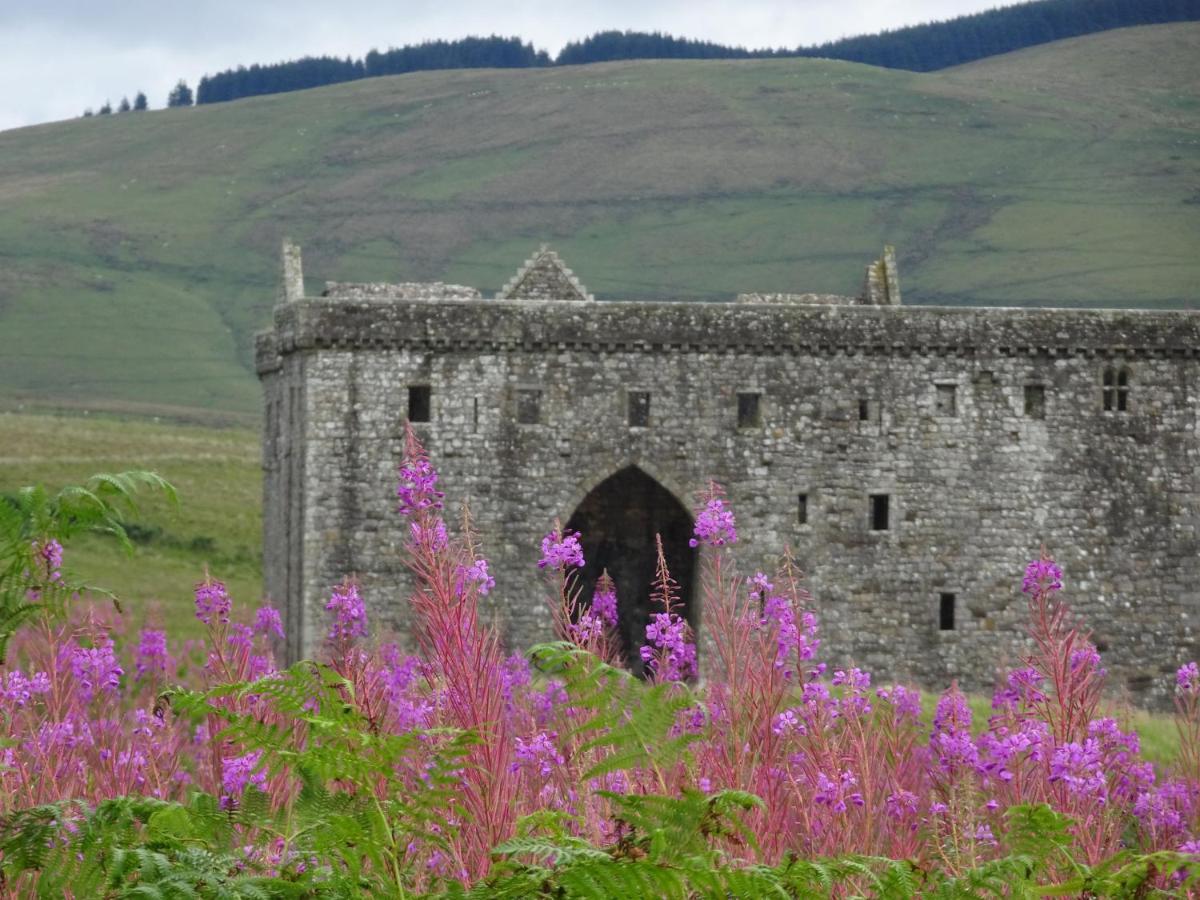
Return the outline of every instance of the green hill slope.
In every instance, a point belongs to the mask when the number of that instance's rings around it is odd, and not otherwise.
[[[1111,31],[926,75],[821,60],[636,62],[551,70],[428,72],[197,108],[73,121],[0,133],[0,398],[163,412],[205,410],[253,416],[259,401],[251,366],[251,336],[270,314],[278,240],[287,233],[302,243],[313,290],[321,279],[445,279],[496,290],[540,241],[550,240],[598,297],[729,297],[741,290],[856,292],[864,265],[886,240],[897,245],[906,303],[1020,304],[1194,307],[1200,290],[1200,24]]]

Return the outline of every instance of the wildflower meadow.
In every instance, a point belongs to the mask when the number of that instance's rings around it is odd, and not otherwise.
[[[735,565],[736,513],[712,484],[694,511],[705,629],[699,640],[678,610],[678,589],[659,550],[639,679],[628,673],[618,639],[615,586],[602,576],[593,596],[581,596],[576,575],[584,561],[579,535],[552,527],[529,562],[542,568],[556,641],[509,655],[479,600],[497,589],[468,516],[448,521],[436,471],[410,431],[396,495],[412,582],[410,650],[377,635],[353,577],[329,588],[325,640],[317,657],[281,668],[275,652],[284,631],[279,611],[231,597],[216,573],[205,573],[195,588],[195,614],[207,631],[204,640],[179,640],[167,630],[134,622],[70,574],[69,538],[83,529],[123,533],[122,518],[138,489],[171,490],[144,472],[102,477],[54,496],[33,487],[0,504],[0,897],[880,897],[1189,896],[1200,877],[1200,671],[1193,662],[1176,673],[1178,757],[1166,766],[1146,761],[1136,733],[1106,711],[1103,660],[1063,600],[1070,583],[1050,557],[1031,561],[1019,589],[1028,597],[1030,653],[996,685],[987,724],[979,723],[956,685],[945,687],[930,725],[913,686],[877,683],[858,667],[830,670],[822,660],[820,629],[796,562],[785,554],[776,571],[743,573]]]

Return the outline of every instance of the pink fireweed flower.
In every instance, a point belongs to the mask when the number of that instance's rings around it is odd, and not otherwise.
[[[31,700],[34,695],[49,693],[51,689],[49,677],[45,672],[37,672],[28,678],[19,670],[8,671],[0,685],[0,698],[20,708],[25,707]]]
[[[411,539],[414,546],[425,547],[435,552],[445,549],[450,542],[444,521],[439,518],[430,525],[423,525],[414,521],[410,525]]]
[[[954,772],[963,769],[974,769],[978,761],[978,751],[972,739],[971,732],[972,715],[965,696],[958,690],[957,685],[952,685],[939,700],[936,710],[930,742],[932,751],[937,755],[940,767],[947,772]]]
[[[515,754],[516,760],[512,765],[512,770],[517,772],[523,765],[543,778],[549,777],[556,767],[565,765],[565,759],[554,744],[557,734],[543,731],[536,734],[528,741],[518,736],[515,740]]]
[[[563,533],[556,529],[546,534],[542,541],[542,557],[537,564],[539,568],[554,568],[565,569],[569,567],[583,567],[585,562],[581,546],[579,542],[580,532],[567,532]]]
[[[39,578],[44,578],[47,582],[54,583],[60,582],[62,577],[60,571],[63,559],[63,547],[55,538],[49,538],[43,541],[36,541],[32,543],[33,554],[40,565]]]
[[[1200,693],[1200,669],[1195,662],[1189,662],[1178,669],[1176,676],[1176,692],[1180,694],[1188,694],[1195,695]]]
[[[673,613],[654,613],[646,629],[647,644],[641,647],[639,653],[651,673],[660,680],[681,681],[694,677],[697,673],[697,657],[695,644],[690,641],[690,626],[683,618]]]
[[[399,481],[396,492],[399,501],[398,509],[401,514],[406,516],[427,509],[439,509],[443,507],[444,494],[436,489],[438,475],[426,457],[421,455],[404,462],[399,471]]]
[[[1011,670],[1007,677],[1007,688],[997,689],[993,696],[992,708],[998,711],[1016,708],[1020,704],[1031,705],[1046,699],[1042,689],[1045,680],[1043,675],[1032,666]]]
[[[135,679],[140,680],[149,672],[166,673],[169,663],[167,644],[167,637],[164,631],[152,629],[143,629],[140,633],[140,639],[137,651],[135,664],[136,672]]]
[[[852,790],[857,784],[857,780],[851,770],[844,770],[840,775],[836,783],[822,772],[818,773],[814,787],[813,801],[817,804],[829,807],[834,812],[839,814],[847,812],[848,804],[863,807],[865,803],[862,793]]]
[[[222,770],[222,786],[223,792],[220,802],[221,809],[233,809],[247,787],[252,786],[261,791],[267,791],[267,776],[265,771],[254,771],[261,757],[261,751],[253,751],[243,755],[224,759]]]
[[[476,559],[469,567],[460,567],[458,573],[458,581],[456,587],[456,592],[460,597],[464,594],[468,585],[474,584],[478,593],[482,596],[486,596],[495,586],[495,580],[489,573],[487,559]]]
[[[1090,643],[1085,643],[1081,649],[1072,652],[1070,659],[1070,667],[1072,672],[1081,672],[1091,669],[1099,677],[1103,677],[1107,672],[1101,665],[1101,658],[1096,648]]]
[[[1030,562],[1027,567],[1022,586],[1022,592],[1031,595],[1041,592],[1048,593],[1056,592],[1062,590],[1062,570],[1050,559],[1038,559]]]
[[[886,814],[890,817],[899,821],[910,820],[914,818],[918,810],[919,800],[916,794],[907,790],[899,789],[887,797],[885,803]]]
[[[976,840],[982,843],[996,846],[997,842],[991,829],[987,824],[981,824],[977,826],[974,836]]]
[[[350,640],[367,636],[367,627],[365,605],[358,592],[357,585],[350,581],[346,581],[334,589],[331,598],[324,607],[335,615],[328,637],[333,641]]]
[[[284,635],[280,611],[270,606],[262,606],[257,609],[253,628],[256,633],[265,637],[273,636],[282,639]]]
[[[195,597],[196,617],[207,625],[211,625],[214,615],[220,624],[228,624],[231,607],[231,600],[224,584],[220,581],[207,576],[205,580],[197,584],[195,588]]]
[[[694,548],[702,544],[713,546],[722,546],[738,541],[733,512],[725,508],[723,500],[718,497],[711,497],[697,514],[694,529],[694,537],[689,540],[689,546]]]
[[[1070,794],[1093,797],[1103,803],[1107,801],[1107,785],[1099,743],[1096,739],[1088,739],[1082,743],[1072,742],[1056,748],[1051,756],[1049,782],[1064,782]]]
[[[242,649],[248,652],[253,648],[253,640],[255,632],[253,627],[242,623],[234,623],[231,627],[230,631],[226,639],[228,644],[233,647]]]
[[[95,647],[85,648],[77,645],[71,650],[70,665],[73,676],[85,701],[90,700],[99,693],[116,693],[120,686],[120,679],[124,672],[117,662],[112,641],[106,640]]]
[[[919,719],[922,711],[919,691],[899,685],[888,688],[881,687],[876,690],[876,697],[891,704],[894,712],[894,720],[898,723],[906,719],[913,721]]]
[[[803,735],[807,734],[807,729],[802,720],[802,714],[795,707],[783,711],[775,716],[772,722],[772,732],[777,735],[784,736],[792,733]]]
[[[603,577],[598,580],[592,600],[592,612],[602,620],[607,627],[616,628],[618,621],[618,600],[615,588],[611,580]]]
[[[579,645],[586,645],[603,637],[606,630],[606,625],[603,619],[591,611],[585,611],[578,620],[568,626],[569,634],[572,640]]]

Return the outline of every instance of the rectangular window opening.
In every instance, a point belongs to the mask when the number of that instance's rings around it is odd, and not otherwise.
[[[473,431],[477,432],[479,424],[479,400],[477,397],[473,399]]]
[[[936,402],[936,411],[939,416],[957,416],[956,392],[957,386],[953,384],[936,384],[937,391]]]
[[[429,385],[410,385],[408,389],[408,421],[413,422],[429,422],[431,418],[431,389]]]
[[[939,598],[939,630],[944,631],[951,631],[955,630],[956,596],[954,593],[942,592]]]
[[[1128,411],[1128,389],[1124,387],[1119,387],[1116,392],[1116,410],[1122,412]]]
[[[869,402],[864,399],[860,399],[858,404],[859,414],[859,421],[870,421],[870,413]]]
[[[1112,411],[1114,408],[1114,391],[1110,388],[1105,388],[1103,391],[1103,409],[1106,411]]]
[[[870,517],[872,530],[879,531],[885,531],[889,529],[889,494],[871,494],[870,499]]]
[[[798,494],[797,511],[797,522],[800,526],[808,524],[808,495],[805,493]]]
[[[1041,419],[1045,418],[1045,389],[1043,385],[1035,384],[1027,384],[1024,390],[1024,409],[1026,417]]]
[[[633,427],[648,427],[650,423],[650,393],[646,391],[629,391],[628,396],[628,426]]]
[[[756,392],[737,393],[737,423],[739,428],[756,428],[761,426],[761,394]]]
[[[540,424],[541,420],[540,414],[542,393],[541,389],[522,389],[517,391],[517,424],[531,425]]]

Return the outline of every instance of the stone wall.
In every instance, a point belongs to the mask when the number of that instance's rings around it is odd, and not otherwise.
[[[885,678],[982,688],[1022,651],[1026,603],[1018,588],[1025,563],[1045,545],[1065,568],[1068,600],[1092,629],[1116,685],[1151,703],[1165,703],[1173,668],[1196,655],[1200,589],[1200,314],[1177,312],[974,309],[787,303],[580,303],[576,300],[388,301],[307,298],[278,306],[273,331],[259,337],[258,358],[266,395],[265,567],[268,592],[286,608],[290,656],[310,652],[323,635],[323,603],[331,586],[349,573],[359,578],[373,618],[405,633],[404,521],[395,512],[395,483],[411,386],[430,387],[430,421],[414,425],[442,476],[449,506],[468,500],[498,584],[491,609],[513,647],[549,638],[549,621],[536,563],[540,539],[556,518],[566,523],[592,489],[628,466],[638,467],[689,509],[710,477],[723,484],[741,526],[737,555],[748,575],[790,546],[805,569],[825,631],[822,657],[837,666],[852,661]],[[649,393],[648,424],[630,426],[630,397]],[[1127,373],[1122,402],[1104,388],[1105,371]],[[757,413],[739,424],[739,395],[759,394]],[[871,495],[887,496],[887,529],[877,527]],[[536,421],[519,423],[518,404],[536,399]],[[694,619],[703,632],[704,610],[698,602]]]

